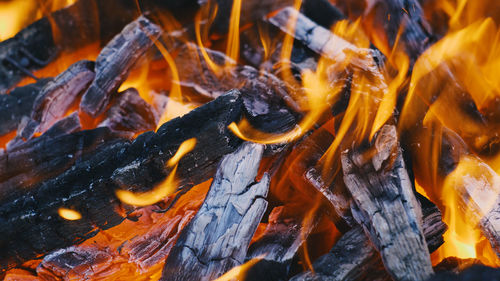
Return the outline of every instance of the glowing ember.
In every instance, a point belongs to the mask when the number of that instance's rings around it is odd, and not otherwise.
[[[78,212],[74,210],[66,208],[60,207],[62,208],[59,208],[58,212],[61,217],[67,220],[78,220],[82,218],[81,214]]]

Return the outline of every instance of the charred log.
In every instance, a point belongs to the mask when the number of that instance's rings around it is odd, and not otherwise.
[[[72,65],[65,71],[56,77],[44,87],[33,104],[32,120],[38,123],[38,127],[36,132],[43,133],[62,117],[66,114],[69,109],[75,104],[82,92],[86,90],[88,86],[93,80],[95,75],[93,71],[94,63],[90,61],[81,61]],[[23,136],[26,138],[32,137],[30,136]]]
[[[342,166],[346,185],[353,198],[352,210],[354,218],[362,226],[371,241],[380,252],[385,266],[387,270],[395,280],[424,280],[430,277],[433,273],[428,251],[422,230],[422,214],[421,209],[413,193],[413,188],[405,167],[394,126],[385,125],[380,131],[371,148],[365,151],[351,149],[342,152]]]
[[[156,133],[150,132],[143,134],[131,143],[127,140],[110,141],[101,149],[95,150],[89,157],[75,163],[73,167],[57,177],[24,189],[21,193],[7,194],[2,199],[0,206],[0,258],[2,271],[28,260],[44,255],[53,250],[76,244],[94,235],[101,229],[106,229],[117,225],[126,217],[126,213],[115,196],[115,188],[137,191],[149,190],[162,180],[171,170],[164,165],[174,154],[184,140],[196,137],[198,145],[179,162],[176,176],[179,188],[188,188],[212,177],[218,162],[224,155],[233,152],[242,143],[226,127],[232,122],[237,122],[242,112],[242,102],[237,91],[232,91],[180,118],[174,119],[164,124]],[[82,214],[82,220],[68,221],[58,216],[57,209],[67,205]],[[55,149],[52,144],[47,150]],[[95,131],[108,130],[100,128]],[[60,154],[67,156],[72,154]]]
[[[99,127],[107,127],[113,130],[118,131],[137,133],[154,130],[156,126],[156,122],[155,113],[151,105],[150,105],[141,98],[137,90],[133,88],[129,88],[123,92],[119,93],[111,103],[109,110],[105,114],[106,118],[99,125]]]
[[[93,117],[100,115],[105,109],[110,99],[111,95],[122,83],[127,77],[131,69],[135,64],[155,42],[162,32],[161,28],[150,21],[146,18],[141,16],[136,20],[125,27],[122,32],[113,38],[97,57],[95,67],[95,78],[90,86],[83,96],[80,105],[80,109],[84,112]]]
[[[304,280],[328,280],[332,281],[337,280],[365,280],[368,278],[371,280],[392,280],[384,268],[382,261],[379,254],[363,231],[362,227],[358,226],[343,235],[329,253],[319,258],[314,262],[313,266],[315,273],[308,271],[300,274],[290,279],[295,281]],[[443,235],[446,230],[446,226],[441,219],[441,214],[438,208],[429,201],[423,208],[423,231],[430,252],[436,250],[443,242]]]
[[[199,211],[182,232],[166,261],[161,280],[211,280],[221,275],[235,266],[244,262],[248,245],[267,207],[266,197],[269,185],[269,177],[266,173],[259,183],[255,183],[255,178],[257,174],[264,147],[258,144],[244,143],[238,150],[222,159],[207,196]]]
[[[286,85],[282,81],[272,74],[265,72],[260,72],[253,67],[238,65],[230,69],[224,69],[221,73],[217,74],[212,70],[204,59],[199,48],[192,44],[186,44],[179,52],[175,59],[176,65],[182,66],[179,73],[182,86],[190,89],[199,95],[212,99],[217,97],[226,91],[235,88],[241,91],[248,117],[253,124],[259,129],[268,132],[283,132],[291,129],[296,123],[300,109],[290,96],[288,95]],[[212,61],[221,68],[228,64],[234,64],[236,63],[222,53],[210,50],[206,50]]]
[[[38,82],[14,89],[8,94],[0,94],[0,136],[3,136],[17,129],[23,117],[30,117],[33,104],[41,90],[51,79],[43,79]]]

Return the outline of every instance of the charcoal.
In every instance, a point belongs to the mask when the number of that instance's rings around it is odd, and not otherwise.
[[[307,271],[299,274],[290,279],[296,281],[303,280],[313,281],[328,280],[332,281],[337,280],[392,280],[384,268],[381,258],[377,251],[369,240],[360,226],[356,226],[342,236],[329,253],[322,256],[313,263],[314,273]],[[444,242],[442,236],[446,230],[446,226],[441,220],[441,214],[438,208],[430,202],[423,204],[423,230],[430,252],[434,251]]]
[[[246,255],[247,248],[267,207],[266,195],[268,191],[270,178],[266,173],[257,184],[255,180],[264,148],[261,144],[245,143],[233,153],[226,156],[222,159],[205,200],[197,214],[183,230],[167,259],[160,280],[213,280],[232,268],[243,263]]]
[[[24,115],[25,116],[30,116],[34,101],[41,90],[51,79],[44,79],[39,81],[39,82],[16,88],[8,94],[0,94],[0,136],[5,135],[17,129]]]
[[[143,191],[150,190],[165,178],[171,170],[165,164],[174,154],[182,142],[193,137],[197,139],[197,146],[179,162],[176,177],[179,189],[185,189],[207,180],[213,176],[219,161],[223,156],[236,150],[242,142],[231,133],[227,127],[232,122],[237,122],[242,115],[242,101],[237,91],[232,91],[181,117],[171,120],[160,127],[156,133],[152,132],[144,133],[132,142],[125,139],[109,140],[75,163],[72,167],[55,177],[15,192],[2,193],[0,204],[0,265],[3,270],[16,266],[27,260],[42,256],[54,250],[77,244],[93,236],[101,229],[106,229],[117,225],[122,222],[131,206],[121,204],[115,196],[115,189],[125,189],[133,191]],[[47,142],[42,136],[32,140],[49,154],[35,158],[46,161],[51,152],[60,157],[70,158],[73,154],[62,154],[58,152],[62,149],[77,149],[83,144],[93,143],[88,141],[72,143],[63,140],[80,136],[84,136],[90,132],[94,135],[99,132],[110,131],[106,128],[98,128],[91,131],[85,131],[61,136]],[[61,218],[57,212],[60,207],[70,207],[83,215],[80,220],[71,221]],[[17,170],[24,166],[32,165],[34,160],[25,160],[23,166],[7,167]],[[20,154],[27,144],[18,148]],[[46,166],[55,165],[49,161]]]
[[[119,93],[111,103],[109,110],[105,114],[106,118],[99,124],[99,127],[107,127],[113,130],[118,131],[131,132],[136,133],[154,130],[156,127],[156,122],[155,113],[151,105],[150,105],[141,98],[137,90],[133,88],[130,88],[120,93]]]
[[[37,129],[33,132],[43,133],[51,127],[56,122],[66,114],[71,107],[75,105],[82,92],[85,91],[94,78],[95,75],[93,71],[94,63],[90,61],[79,61],[70,66],[68,69],[56,77],[43,88],[37,97],[34,103],[31,118],[38,123]],[[26,138],[32,137],[30,136],[23,136]]]
[[[96,60],[95,69],[95,78],[90,86],[83,96],[80,105],[81,110],[92,117],[96,117],[104,111],[112,95],[125,80],[134,65],[156,41],[162,32],[161,28],[142,16],[128,25],[104,47]]]

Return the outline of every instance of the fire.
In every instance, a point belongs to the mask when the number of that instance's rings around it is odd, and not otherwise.
[[[59,208],[58,212],[61,217],[67,220],[78,220],[82,218],[81,214],[77,211],[70,209],[62,207],[60,208]]]
[[[32,22],[51,12],[73,4],[77,0],[46,0],[42,1],[36,0],[12,0],[8,1],[2,1],[0,4],[0,42],[14,36],[16,34],[23,28]]]
[[[170,167],[174,167],[170,172],[170,173],[165,180],[152,190],[147,192],[141,193],[136,193],[126,190],[116,190],[116,194],[119,199],[123,202],[130,205],[139,206],[148,206],[156,203],[160,201],[167,196],[175,192],[177,185],[175,179],[175,175],[177,168],[178,163],[183,156],[193,150],[196,144],[196,138],[192,138],[182,142],[177,151],[172,158],[168,160],[166,166]]]
[[[245,277],[249,269],[261,260],[263,259],[263,256],[259,256],[259,257],[251,259],[243,264],[235,267],[230,270],[223,275],[213,281],[230,281],[245,280]]]
[[[492,107],[500,93],[500,84],[493,70],[500,68],[500,32],[493,19],[486,16],[487,1],[458,1],[456,5],[449,1],[444,1],[440,7],[450,17],[448,33],[421,55],[414,65],[408,93],[400,119],[400,131],[409,132],[421,122],[423,130],[428,132],[416,137],[421,155],[415,155],[417,163],[415,170],[428,197],[440,206],[449,229],[445,235],[445,243],[432,256],[434,264],[447,257],[472,258],[477,259],[486,265],[499,266],[500,261],[494,253],[479,227],[480,220],[492,207],[500,193],[500,184],[496,160],[498,156],[495,151],[487,148],[495,142],[498,128],[493,116]],[[444,176],[439,158],[450,157],[459,158],[452,172]],[[450,137],[450,131],[457,134],[452,142],[452,155],[443,156],[442,146],[442,142]]]

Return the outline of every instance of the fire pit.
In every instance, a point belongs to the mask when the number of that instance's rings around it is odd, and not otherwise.
[[[0,3],[0,61],[0,263],[2,280],[489,280],[500,280],[500,134],[500,81],[495,70],[500,67],[500,5],[493,0],[478,1],[392,0],[379,1],[313,0],[240,1],[106,0],[40,1],[12,0]]]

